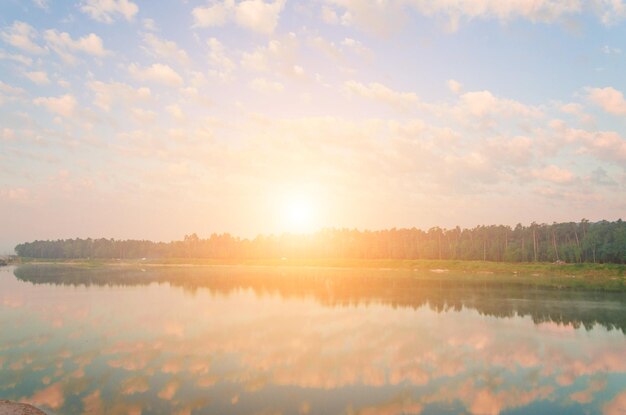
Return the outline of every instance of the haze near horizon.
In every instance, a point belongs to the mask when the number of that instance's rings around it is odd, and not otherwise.
[[[326,227],[373,229],[400,227],[443,227],[590,220],[617,220],[626,210],[626,25],[625,2],[553,0],[502,2],[452,0],[447,2],[338,0],[303,2],[279,0],[148,2],[121,0],[47,1],[5,1],[0,8],[0,215],[3,219],[0,253],[11,252],[18,242],[75,237],[174,240],[194,232],[202,236],[224,232],[248,238],[260,233],[311,232]]]

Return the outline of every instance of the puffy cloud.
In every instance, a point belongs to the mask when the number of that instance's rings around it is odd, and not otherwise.
[[[278,23],[279,15],[284,6],[285,0],[276,0],[268,4],[263,0],[245,0],[238,4],[235,14],[235,19],[238,24],[249,29],[260,33],[269,34],[274,31]]]
[[[48,84],[51,82],[50,81],[46,72],[42,71],[34,71],[30,72],[27,72],[23,75],[33,82],[40,85]]]
[[[13,86],[0,81],[0,93],[6,94],[12,96],[16,96],[21,95],[25,92],[22,88]]]
[[[257,78],[253,80],[249,84],[252,89],[258,92],[265,93],[278,93],[284,91],[284,86],[279,82],[275,81],[271,81],[264,78]]]
[[[56,30],[53,29],[44,31],[44,38],[48,46],[53,50],[67,63],[75,63],[76,59],[73,53],[78,52],[93,56],[102,57],[108,53],[104,48],[102,40],[100,37],[93,33],[75,40],[66,32],[59,32]]]
[[[12,26],[6,29],[0,33],[2,40],[12,46],[34,54],[41,54],[47,52],[46,48],[38,45],[33,40],[38,37],[38,31],[25,22],[15,21]]]
[[[10,60],[28,66],[32,65],[33,60],[29,57],[19,54],[13,54],[7,53],[1,50],[0,51],[0,59]]]
[[[156,119],[157,114],[153,111],[145,110],[141,108],[132,108],[131,113],[135,121],[140,124],[146,124],[152,122]]]
[[[334,9],[327,6],[323,16],[342,14],[341,22],[345,24],[356,25],[366,30],[378,33],[385,33],[398,27],[398,24],[406,20],[403,15],[409,10],[431,17],[441,17],[445,19],[447,28],[452,31],[457,29],[461,20],[484,19],[507,21],[519,18],[528,20],[532,22],[542,22],[551,23],[568,16],[574,16],[586,13],[596,14],[604,24],[611,24],[626,17],[626,7],[621,0],[612,1],[602,0],[596,0],[585,2],[578,0],[524,0],[510,1],[488,0],[448,0],[435,2],[427,0],[399,0],[391,2],[374,2],[366,0],[327,0],[327,4],[334,5]],[[324,19],[328,22],[334,19]]]
[[[49,8],[48,0],[33,0],[33,4],[37,7],[44,10],[48,10]]]
[[[463,88],[462,84],[457,81],[453,79],[451,79],[447,81],[447,85],[450,90],[451,91],[456,94],[457,94],[461,93]]]
[[[249,71],[282,73],[287,76],[301,76],[302,73],[298,74],[296,56],[299,44],[297,37],[294,33],[289,33],[288,35],[279,39],[272,39],[264,46],[259,46],[253,50],[248,52],[243,52],[240,62],[241,67]]]
[[[554,165],[550,165],[546,167],[541,169],[537,169],[532,172],[532,175],[537,178],[547,181],[560,184],[564,184],[572,182],[574,180],[575,176],[570,170],[564,169]]]
[[[74,96],[69,94],[64,95],[59,97],[39,97],[34,99],[33,102],[36,105],[43,106],[49,111],[60,115],[67,118],[71,117],[74,113],[76,106],[77,102]]]
[[[587,88],[588,99],[595,104],[599,106],[608,113],[619,115],[626,115],[626,100],[625,100],[622,92],[610,87],[603,88]]]
[[[370,99],[385,103],[399,109],[407,109],[420,102],[416,94],[408,92],[401,92],[395,91],[384,85],[377,83],[364,84],[351,80],[344,83],[344,86],[347,91],[353,94]]]
[[[211,73],[219,78],[223,80],[229,79],[236,66],[234,62],[227,56],[224,45],[216,38],[211,38],[207,40],[207,45],[209,48],[209,62],[213,68]]]
[[[204,7],[197,7],[192,10],[192,15],[194,19],[194,27],[208,27],[221,26],[233,20],[238,25],[258,33],[267,34],[272,34],[278,24],[278,20],[285,3],[285,0],[275,0],[271,2],[267,2],[263,0],[246,0],[236,3],[232,0],[226,0]]]
[[[136,79],[143,81],[148,81],[172,87],[180,86],[184,83],[182,77],[173,69],[169,66],[164,64],[153,64],[148,67],[141,67],[134,63],[129,65],[128,69],[130,74]]]
[[[189,57],[185,50],[179,48],[175,42],[171,41],[163,40],[151,33],[147,33],[143,37],[144,44],[147,45],[143,48],[147,51],[147,53],[154,57],[168,59],[183,64],[189,63]]]
[[[197,7],[192,10],[192,15],[194,19],[194,27],[209,27],[222,26],[227,22],[234,7],[234,0],[226,0],[222,3],[218,2],[205,7]]]
[[[185,119],[185,115],[181,108],[177,105],[173,104],[165,107],[166,110],[172,117],[178,121],[182,121]]]
[[[138,5],[128,0],[87,0],[83,3],[82,3],[80,8],[82,12],[88,15],[93,19],[105,23],[112,23],[115,17],[119,15],[128,21],[132,20],[139,10]]]
[[[150,89],[146,87],[134,88],[131,86],[123,83],[115,82],[107,83],[99,81],[92,81],[87,83],[87,87],[94,92],[95,96],[94,101],[94,105],[103,110],[109,112],[115,102],[119,102],[123,104],[128,104],[142,100],[146,100],[151,97],[151,93]]]

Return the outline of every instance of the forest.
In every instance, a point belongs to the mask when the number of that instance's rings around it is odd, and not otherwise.
[[[450,229],[436,227],[426,230],[414,228],[363,231],[352,229],[326,229],[310,234],[260,235],[252,239],[235,237],[227,233],[211,235],[207,238],[202,238],[195,234],[185,235],[182,240],[167,242],[154,242],[145,240],[85,239],[41,240],[19,244],[15,248],[17,255],[23,258],[52,259],[93,259],[188,258],[241,259],[289,258],[362,259],[412,259],[471,260],[515,262],[626,263],[626,222],[620,220],[591,222],[585,219],[578,222],[543,224],[533,223],[527,226],[519,224],[514,227],[503,225],[478,226],[470,229],[457,227]]]

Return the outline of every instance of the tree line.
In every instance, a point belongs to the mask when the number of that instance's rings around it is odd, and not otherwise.
[[[184,236],[183,240],[167,242],[154,242],[146,240],[84,239],[73,239],[36,241],[19,244],[14,248],[18,256],[32,258],[67,259],[200,258],[229,259],[315,258],[336,259],[426,259],[473,260],[519,262],[549,262],[562,261],[570,263],[626,263],[626,222],[621,220],[592,222],[584,219],[579,222],[544,224],[533,223],[527,226],[519,224],[514,227],[502,225],[479,226],[472,228],[457,227],[449,229],[435,227],[425,230],[414,228],[363,231],[352,229],[326,229],[310,234],[260,235],[252,239],[235,237],[227,233],[213,234],[207,238],[200,238],[195,233]]]

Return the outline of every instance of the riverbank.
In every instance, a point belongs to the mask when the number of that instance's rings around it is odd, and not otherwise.
[[[20,262],[24,264],[43,264],[90,268],[122,267],[129,268],[172,267],[213,267],[226,266],[249,267],[278,267],[288,269],[302,267],[307,268],[382,271],[400,271],[413,274],[418,278],[449,280],[459,280],[465,282],[488,282],[521,284],[552,288],[565,288],[613,291],[626,291],[626,266],[615,264],[575,264],[553,263],[518,263],[475,261],[431,260],[394,260],[380,259],[372,260],[350,259],[285,259],[227,260],[188,258],[172,258],[125,260],[38,260],[21,258]]]

